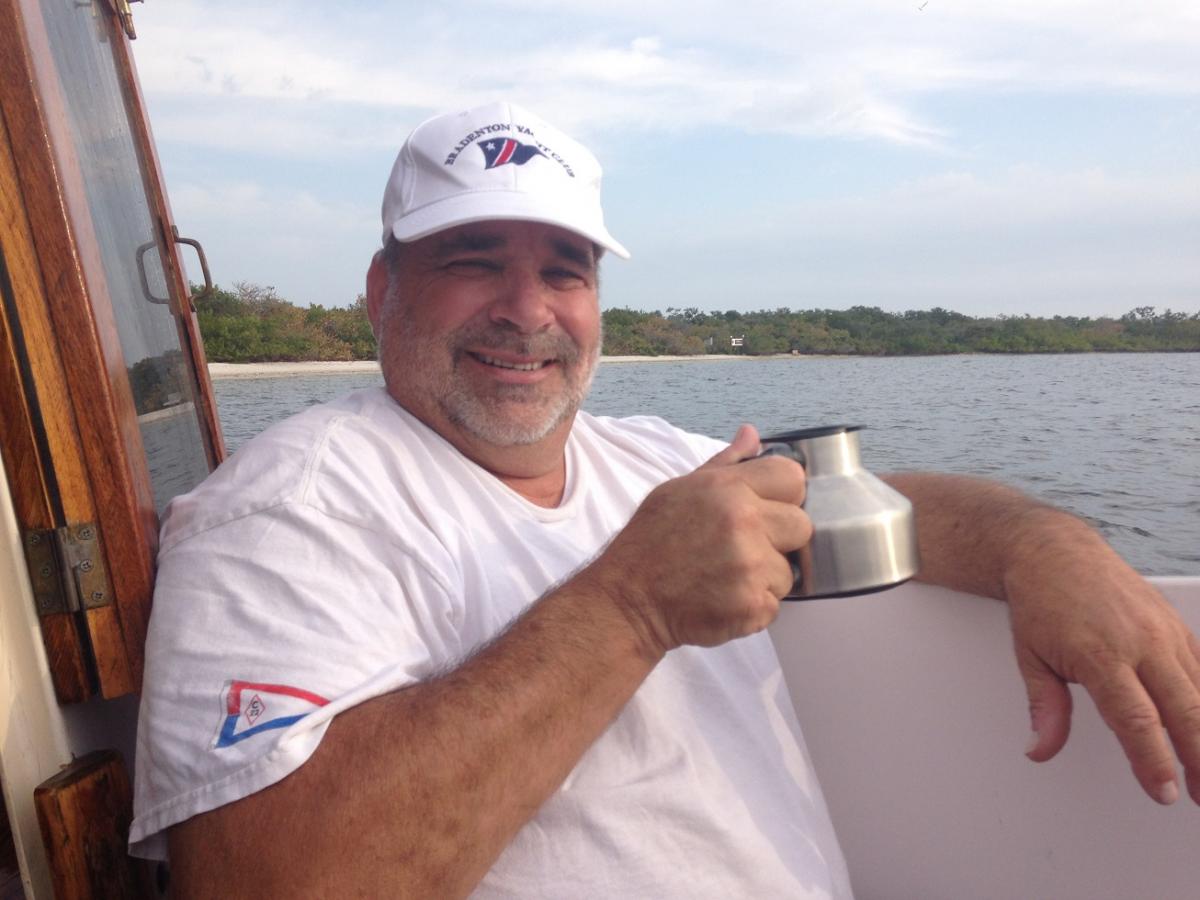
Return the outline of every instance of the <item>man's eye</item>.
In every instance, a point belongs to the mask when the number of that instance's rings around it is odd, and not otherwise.
[[[562,268],[555,268],[544,271],[543,276],[549,283],[558,286],[572,286],[585,284],[586,280],[582,274],[573,270]]]
[[[456,274],[471,275],[482,275],[491,273],[499,270],[499,265],[491,260],[472,258],[449,261],[446,266],[447,270]]]

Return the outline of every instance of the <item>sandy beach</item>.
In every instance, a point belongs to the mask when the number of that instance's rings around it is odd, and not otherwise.
[[[312,375],[346,375],[379,373],[379,364],[374,361],[332,361],[324,362],[211,363],[207,364],[211,379],[259,378],[282,377]],[[771,356],[739,356],[715,354],[711,355],[681,356],[601,356],[601,364],[639,362],[752,361],[776,358]]]
[[[213,379],[261,378],[313,375],[347,375],[379,373],[380,369],[376,361],[320,361],[316,362],[216,363],[208,363],[209,376]]]

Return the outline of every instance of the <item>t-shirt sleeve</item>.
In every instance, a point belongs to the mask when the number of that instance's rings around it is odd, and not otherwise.
[[[429,561],[358,524],[344,521],[300,503],[282,503],[188,537],[161,552],[149,635],[137,747],[135,816],[129,841],[135,854],[165,859],[164,828],[255,792],[292,773],[312,755],[334,715],[360,702],[431,676],[460,659],[461,595]]]

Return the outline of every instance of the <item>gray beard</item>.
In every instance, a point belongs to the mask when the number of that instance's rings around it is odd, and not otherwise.
[[[450,372],[426,372],[430,390],[446,420],[480,441],[496,446],[523,446],[537,443],[575,415],[589,391],[600,355],[602,336],[589,358],[584,359],[580,347],[565,334],[541,334],[524,337],[497,325],[462,329],[444,338],[443,350],[451,361]],[[522,355],[554,358],[563,368],[565,387],[560,393],[545,396],[533,385],[495,385],[491,395],[480,395],[471,391],[454,373],[467,355],[465,346],[506,351]],[[378,337],[378,356],[384,360],[393,341],[429,341],[401,304],[396,304],[391,314],[400,318],[399,334],[383,326]],[[505,416],[496,407],[500,404],[524,404],[533,418]],[[388,303],[395,303],[395,297],[388,297]]]
[[[489,349],[503,349],[522,355],[553,355],[563,367],[566,383],[562,392],[548,396],[541,394],[536,386],[516,385],[496,385],[492,396],[484,397],[471,392],[461,380],[453,379],[439,394],[439,405],[449,420],[477,439],[496,446],[523,446],[537,443],[575,415],[589,391],[598,361],[600,345],[585,361],[578,347],[564,335],[530,339],[520,339],[492,333],[480,334],[459,333],[452,340],[452,357],[456,368],[465,353],[461,345],[485,346]],[[524,405],[533,416],[506,417],[498,413],[495,403]]]
[[[481,441],[496,446],[520,446],[534,444],[543,439],[569,418],[573,417],[579,405],[568,393],[560,394],[550,402],[541,404],[542,416],[531,422],[500,418],[489,407],[488,401],[461,389],[453,389],[449,394],[442,397],[440,403],[443,412],[452,423]],[[509,402],[521,402],[520,396],[515,391],[511,399],[501,396],[496,399]]]

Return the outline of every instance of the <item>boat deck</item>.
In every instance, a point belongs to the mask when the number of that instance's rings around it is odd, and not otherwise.
[[[1057,758],[1038,766],[1022,754],[1028,734],[1027,703],[1010,644],[1006,607],[1000,603],[911,583],[891,591],[861,597],[790,604],[771,629],[859,898],[1105,898],[1195,898],[1200,811],[1186,796],[1169,809],[1157,805],[1141,792],[1117,743],[1086,696],[1076,687],[1072,737]],[[1200,578],[1153,579],[1198,633],[1200,629]]]

